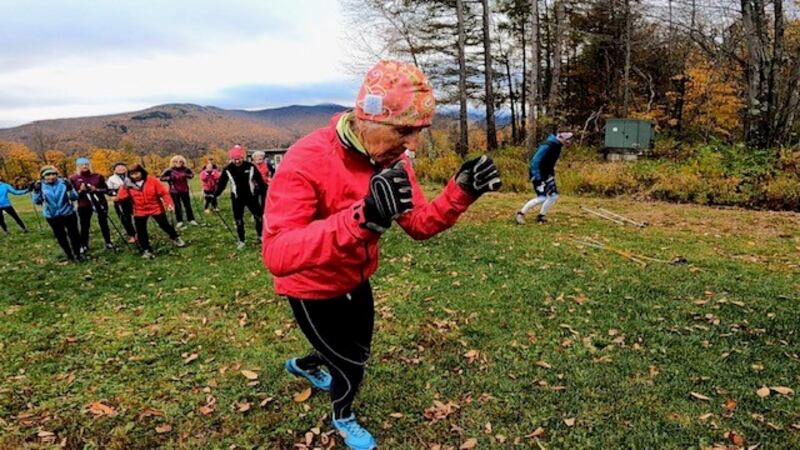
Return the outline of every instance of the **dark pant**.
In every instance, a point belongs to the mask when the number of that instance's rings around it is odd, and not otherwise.
[[[7,206],[9,207],[4,207],[0,208],[0,228],[7,232],[7,226],[4,217],[4,213],[8,213],[12,217],[22,230],[27,230],[25,225],[12,206]]]
[[[374,304],[370,283],[366,282],[347,295],[326,300],[304,300],[289,298],[296,321],[315,351],[296,361],[302,370],[309,370],[323,365],[327,367],[332,377],[331,396],[335,418],[338,419],[350,416],[352,404],[364,376],[365,365],[369,357],[374,323]]]
[[[212,208],[217,209],[218,207],[217,197],[215,197],[213,192],[204,192],[204,196],[205,200],[204,209],[209,209],[210,207]]]
[[[91,219],[94,213],[93,208],[89,207],[79,208],[78,209],[78,214],[80,222],[80,229],[81,245],[86,248],[89,248],[90,237]],[[98,215],[98,223],[105,243],[111,243],[110,231],[109,229],[107,211],[98,208],[97,217]]]
[[[152,216],[134,217],[134,221],[139,245],[143,251],[152,251],[150,244],[147,226],[148,219],[152,217],[163,231],[173,240],[177,239],[178,235],[175,229],[169,222],[166,215],[162,213],[163,214]]]
[[[244,212],[246,206],[249,209],[254,219],[257,236],[260,237],[262,233],[262,211],[259,199],[256,195],[243,198],[232,198],[232,206],[238,237],[240,241],[245,241]]]
[[[70,260],[74,260],[80,253],[81,243],[78,227],[77,216],[73,213],[66,216],[60,216],[46,219],[53,231],[57,241],[66,255]]]
[[[121,222],[126,232],[127,236],[132,237],[136,235],[136,232],[133,223],[133,204],[129,199],[124,201],[114,203],[115,211]]]
[[[176,220],[179,222],[183,222],[183,208],[185,207],[186,211],[187,221],[194,221],[195,219],[191,203],[190,193],[171,193],[170,195],[172,199],[175,206],[175,210]]]

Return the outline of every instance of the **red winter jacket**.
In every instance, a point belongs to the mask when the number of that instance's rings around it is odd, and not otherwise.
[[[365,156],[344,147],[336,134],[337,114],[327,127],[319,129],[301,139],[288,150],[270,186],[265,210],[262,254],[264,263],[274,276],[274,286],[278,294],[306,300],[328,299],[346,294],[368,279],[377,269],[379,235],[359,226],[363,221],[363,200],[368,192],[369,181],[375,170]],[[441,194],[431,202],[427,202],[417,180],[410,161],[403,155],[413,191],[413,210],[398,219],[398,223],[413,239],[424,240],[450,227],[474,200],[451,179]]]
[[[258,170],[261,175],[265,185],[269,187],[271,179],[269,172],[269,167],[266,161],[261,163],[253,163]]]
[[[202,184],[203,192],[209,194],[213,194],[215,191],[221,175],[220,171],[216,169],[212,169],[211,171],[204,169],[201,172],[200,176]]]
[[[138,188],[132,185],[133,181],[129,179],[125,185],[118,192],[118,200],[123,201],[130,197],[133,201],[133,209],[135,217],[153,216],[164,214],[164,207],[171,207],[173,203],[168,190],[156,177],[151,176],[147,176],[141,188]]]

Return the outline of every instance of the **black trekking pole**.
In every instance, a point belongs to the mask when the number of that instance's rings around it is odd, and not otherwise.
[[[212,208],[213,211],[222,222],[231,235],[237,241],[235,242],[239,242],[238,236],[236,235],[228,223],[219,212],[214,208]]]
[[[42,219],[40,215],[37,207],[35,202],[33,202],[33,193],[32,191],[30,192],[32,207],[33,205],[34,214],[36,218],[37,226],[39,231],[42,232],[44,231],[42,223]]]
[[[198,209],[190,186],[188,191],[190,199],[190,203],[192,207],[194,210],[194,215],[196,218],[200,218],[203,214],[202,213],[203,209]],[[205,227],[209,225],[207,219],[203,216],[201,226]]]
[[[119,236],[123,243],[123,246],[127,245],[127,241],[123,236],[120,230],[113,221],[111,217],[107,208],[103,208],[99,200],[94,192],[88,192],[88,197],[92,206],[93,210],[98,217],[98,224],[99,226],[100,215],[105,214],[107,222],[110,223]]]

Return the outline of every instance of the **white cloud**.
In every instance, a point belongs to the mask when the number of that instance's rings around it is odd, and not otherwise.
[[[263,23],[263,33],[243,34],[215,33],[205,19],[194,29],[188,23],[181,23],[179,28],[183,34],[189,29],[195,38],[190,47],[149,46],[139,49],[126,48],[116,53],[114,47],[103,48],[101,43],[91,42],[92,51],[86,51],[84,45],[76,45],[51,58],[15,68],[0,68],[0,115],[0,123],[17,123],[41,119],[120,112],[140,108],[167,101],[189,101],[213,98],[220,93],[244,85],[284,85],[288,87],[346,81],[352,78],[342,69],[341,28],[339,5],[337,0],[259,1],[246,2],[242,0],[234,5],[246,14],[248,4],[261,6],[253,11],[260,11],[266,19],[275,23]],[[122,12],[131,13],[130,8],[122,8]],[[232,20],[230,12],[223,19]],[[0,61],[4,52],[0,48]],[[168,22],[161,27],[171,27]]]

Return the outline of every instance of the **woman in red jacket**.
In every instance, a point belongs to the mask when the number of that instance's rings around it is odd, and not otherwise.
[[[130,197],[133,202],[133,208],[134,222],[138,243],[143,252],[142,256],[149,259],[154,257],[150,244],[147,226],[148,219],[152,217],[160,227],[169,237],[177,247],[184,247],[185,243],[179,236],[176,230],[169,222],[166,215],[166,211],[174,211],[174,206],[169,191],[158,179],[148,176],[148,172],[141,166],[137,164],[130,169],[125,185],[118,190],[118,201],[124,201]]]
[[[220,172],[212,162],[208,161],[205,167],[201,172],[200,176],[205,199],[204,210],[206,214],[210,214],[210,208],[212,208],[216,211],[219,211],[217,199],[214,194],[221,176]]]
[[[263,261],[272,273],[276,292],[287,297],[298,323],[314,350],[308,356],[287,360],[286,369],[292,374],[306,378],[317,388],[331,391],[334,427],[345,436],[345,443],[350,449],[367,450],[376,447],[375,439],[357,421],[351,409],[370,352],[374,313],[373,298],[369,279],[378,266],[378,240],[394,221],[414,239],[427,239],[452,226],[463,212],[483,193],[500,189],[499,171],[486,155],[464,163],[439,196],[429,203],[425,198],[404,150],[416,150],[421,130],[430,125],[435,111],[435,103],[429,81],[414,65],[383,60],[368,72],[357,98],[355,109],[333,117],[329,125],[302,138],[289,149],[271,183],[264,218]]]

